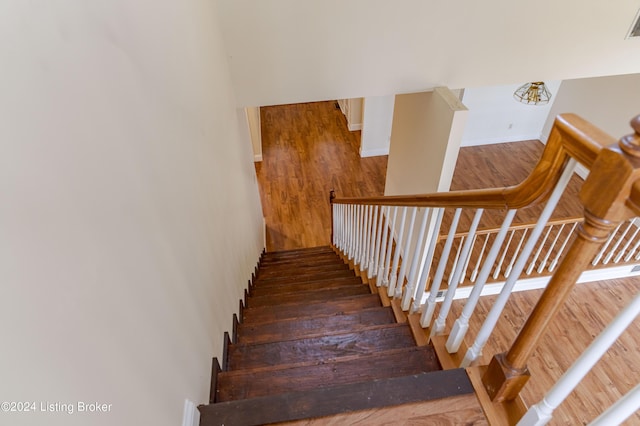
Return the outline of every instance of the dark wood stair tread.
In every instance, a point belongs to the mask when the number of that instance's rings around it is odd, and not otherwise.
[[[258,276],[254,281],[254,285],[260,285],[290,283],[308,281],[312,281],[324,278],[355,277],[355,273],[347,268],[341,268],[320,272],[316,271],[310,271],[297,274],[276,275],[265,277]]]
[[[315,389],[205,405],[198,407],[201,413],[200,426],[227,425],[250,426],[327,416],[341,413],[402,404],[439,399],[454,396],[472,394],[473,388],[464,369],[438,371],[350,384],[319,388]]]
[[[229,346],[227,364],[229,370],[233,370],[309,361],[325,361],[345,356],[365,354],[378,351],[415,346],[415,341],[407,324],[388,324],[387,325],[373,326],[357,332],[330,335],[269,343],[249,344],[233,344]]]
[[[267,252],[262,255],[262,261],[270,261],[296,258],[311,257],[317,255],[329,253],[336,253],[328,246],[320,246],[320,247],[300,249],[281,251],[271,252]]]
[[[360,278],[353,276],[347,277],[329,278],[310,281],[287,283],[281,283],[265,285],[257,284],[253,287],[250,293],[252,297],[273,295],[296,292],[318,290],[354,285],[364,285]]]
[[[292,367],[288,366],[231,371],[218,373],[218,390],[216,396],[216,402],[250,398],[288,392],[308,390],[320,387],[339,385],[439,370],[441,369],[434,350],[431,346],[424,346],[398,349],[359,356],[340,358],[329,362],[300,364]]]
[[[328,253],[317,254],[312,256],[294,257],[278,259],[265,259],[260,262],[260,270],[268,270],[285,268],[292,265],[305,266],[328,264],[345,264],[340,256],[332,252]]]
[[[305,291],[281,294],[250,297],[247,301],[247,307],[252,308],[262,306],[272,306],[290,303],[308,303],[312,302],[332,300],[340,297],[351,296],[370,293],[369,285],[348,285],[334,288]]]
[[[247,344],[282,341],[305,337],[305,338],[327,334],[343,333],[357,331],[369,326],[395,323],[395,317],[390,307],[376,307],[348,314],[316,317],[303,319],[291,319],[267,323],[239,324],[237,328],[238,343]]]
[[[301,303],[296,301],[285,304],[278,305],[277,307],[271,306],[249,307],[244,309],[243,314],[243,324],[268,322],[296,318],[305,318],[317,316],[326,316],[358,311],[358,310],[382,306],[378,295],[368,292],[364,294],[340,298],[326,301],[308,302]]]
[[[355,275],[349,268],[348,265],[341,262],[337,263],[332,261],[332,263],[313,265],[315,266],[304,266],[297,264],[292,264],[285,267],[272,268],[267,270],[260,269],[256,278],[256,280],[265,280],[278,278],[293,277],[312,275],[321,275],[326,273],[339,272],[350,272]]]

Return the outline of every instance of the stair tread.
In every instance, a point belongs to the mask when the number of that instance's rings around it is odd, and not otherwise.
[[[322,264],[329,263],[340,263],[344,264],[341,257],[332,251],[332,252],[323,253],[294,257],[289,257],[269,259],[262,259],[260,263],[260,268],[269,269],[284,267],[295,264],[302,265]]]
[[[262,257],[263,260],[268,260],[288,258],[298,257],[311,256],[318,254],[327,253],[335,253],[331,247],[327,246],[320,246],[318,247],[308,248],[288,250],[284,250],[264,253]]]
[[[352,275],[351,277],[333,277],[320,280],[296,282],[292,283],[283,283],[264,285],[260,285],[256,284],[250,293],[251,297],[263,296],[306,291],[319,290],[346,286],[353,285],[357,286],[363,284],[361,279]]]
[[[431,346],[423,346],[397,349],[352,357],[345,357],[322,363],[315,362],[290,366],[239,370],[219,373],[218,378],[219,382],[216,402],[250,398],[272,394],[306,390],[322,387],[372,380],[439,370],[441,369],[436,357],[435,352]]]
[[[260,269],[256,278],[265,278],[291,275],[306,275],[314,273],[322,273],[330,271],[349,270],[349,266],[342,262],[330,261],[332,262],[318,263],[311,265],[296,263],[292,263],[275,267]]]
[[[382,306],[378,295],[369,293],[351,296],[332,300],[307,303],[293,302],[278,305],[277,310],[272,306],[267,306],[249,307],[244,309],[243,322],[245,324],[259,322],[266,322],[297,318],[303,318],[326,315],[335,315],[341,313],[352,312],[362,309]]]
[[[472,394],[473,388],[464,369],[444,370],[398,377],[319,388],[304,391],[284,393],[241,400],[216,403],[198,407],[201,414],[201,425],[257,425],[318,417],[347,412],[444,398],[452,396]]]
[[[348,285],[326,289],[320,289],[280,294],[251,297],[247,300],[247,306],[251,308],[262,306],[272,306],[290,303],[307,303],[325,300],[332,300],[340,297],[351,296],[370,293],[368,285],[360,284],[362,285]]]
[[[341,269],[336,269],[324,271],[309,271],[298,274],[293,273],[284,275],[258,276],[254,281],[255,285],[286,283],[309,281],[312,281],[324,278],[355,277],[355,273],[347,268],[339,268]]]
[[[348,314],[314,317],[303,319],[291,319],[266,323],[239,324],[237,330],[238,343],[275,342],[294,338],[311,337],[327,334],[341,333],[363,329],[368,326],[395,323],[395,317],[390,307],[375,307]]]
[[[319,337],[305,338],[268,343],[246,344],[230,344],[228,355],[228,370],[232,370],[315,360],[327,360],[350,355],[363,354],[390,349],[415,346],[415,341],[409,327],[405,324],[388,324],[373,326],[357,332],[335,334]]]

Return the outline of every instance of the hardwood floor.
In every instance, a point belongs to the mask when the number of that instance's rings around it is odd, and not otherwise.
[[[311,103],[265,107],[261,107],[261,118],[263,149],[263,161],[256,163],[256,171],[259,183],[263,208],[267,229],[267,251],[295,249],[330,244],[330,221],[329,192],[332,188],[341,196],[383,196],[387,157],[360,158],[358,152],[361,132],[348,132],[345,116],[334,106],[334,102]]]
[[[530,406],[540,401],[544,395],[581,354],[588,345],[629,301],[640,291],[640,278],[629,278],[581,284],[573,289],[567,302],[554,320],[528,365],[532,377],[524,388],[522,394],[525,403]],[[565,401],[556,410],[550,425],[568,425],[587,424],[603,411],[640,382],[640,319],[636,319]],[[494,333],[483,350],[483,364],[487,364],[492,354],[503,352],[508,349],[543,290],[531,290],[512,294]],[[471,320],[467,343],[471,344],[497,296],[486,296],[481,299]],[[452,311],[455,316],[450,316],[447,325],[449,330],[464,306],[464,299],[453,302]],[[640,425],[640,414],[636,413],[624,425]]]
[[[263,140],[263,162],[256,165],[267,228],[267,251],[326,245],[329,241],[329,213],[328,192],[333,187],[340,196],[383,195],[386,170],[386,157],[358,158],[359,132],[347,132],[345,119],[330,101],[310,104],[277,106],[261,109]],[[573,291],[570,299],[555,321],[529,365],[533,376],[522,393],[527,404],[536,403],[590,342],[640,288],[640,279],[631,278],[578,285]],[[640,326],[637,319],[575,391],[557,410],[551,424],[558,425],[585,424],[640,381]],[[515,143],[462,148],[451,186],[453,190],[515,185],[525,178],[544,148],[537,140]],[[542,291],[527,291],[513,295],[499,323],[499,332],[494,334],[484,351],[488,355],[506,350]],[[577,216],[582,213],[581,207],[575,202],[581,179],[574,178],[553,217]],[[472,319],[470,337],[474,337],[495,298],[490,296],[481,298],[478,310]],[[537,213],[533,210],[519,213],[517,221],[529,222]],[[453,311],[458,315],[465,301],[455,301]],[[640,417],[636,415],[625,424],[640,424]]]

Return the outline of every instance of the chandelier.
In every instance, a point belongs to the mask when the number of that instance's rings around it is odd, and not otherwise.
[[[531,105],[543,105],[548,103],[552,95],[543,82],[530,82],[532,83],[527,83],[519,87],[514,93],[514,98],[520,102]]]

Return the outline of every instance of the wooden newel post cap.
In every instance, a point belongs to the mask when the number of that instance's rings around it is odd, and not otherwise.
[[[627,135],[621,138],[619,142],[619,145],[622,150],[629,155],[636,157],[640,157],[640,114],[631,120],[630,124],[633,129],[635,133]]]

